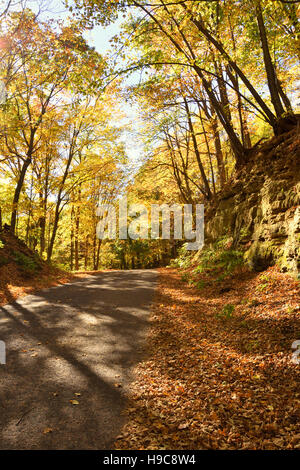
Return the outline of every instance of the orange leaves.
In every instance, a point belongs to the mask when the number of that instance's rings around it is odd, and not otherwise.
[[[188,423],[183,423],[178,426],[178,429],[181,430],[185,429],[189,427],[190,423],[186,422]]]
[[[43,430],[43,434],[45,434],[45,435],[53,432],[53,429],[51,428],[46,428]]]
[[[271,295],[267,298],[260,296],[259,303],[251,303],[259,279],[249,273],[232,280],[235,289],[220,295],[222,285],[213,283],[203,293],[180,282],[178,274],[174,270],[162,269],[161,280],[152,317],[152,331],[149,340],[149,358],[138,367],[138,376],[133,388],[128,421],[125,434],[117,440],[116,447],[120,449],[160,449],[164,448],[181,449],[290,449],[300,447],[298,426],[298,420],[295,416],[298,397],[299,371],[290,362],[290,343],[296,332],[296,311],[289,313],[283,308],[278,321],[278,307],[285,304],[288,291],[292,305],[298,294],[288,289],[292,280],[273,271],[267,274],[276,279],[276,283],[271,282]],[[235,316],[221,322],[215,317],[215,310],[229,303],[236,305]]]
[[[185,391],[184,387],[182,386],[179,386],[175,387],[175,389],[179,394],[183,394]]]

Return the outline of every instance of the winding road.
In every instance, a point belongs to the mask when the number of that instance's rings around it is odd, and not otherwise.
[[[0,339],[6,342],[7,360],[5,365],[0,365],[0,449],[110,449],[125,420],[122,411],[126,403],[126,396],[130,383],[133,379],[133,367],[142,357],[148,323],[148,317],[156,283],[157,273],[153,270],[136,270],[132,271],[111,271],[94,274],[64,285],[43,290],[19,299],[13,303],[0,307]]]

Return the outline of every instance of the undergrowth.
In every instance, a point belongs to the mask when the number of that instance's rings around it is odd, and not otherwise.
[[[15,251],[13,254],[15,262],[19,265],[20,268],[28,274],[34,274],[41,269],[40,263],[39,263],[37,259],[33,258],[30,257],[20,252]]]
[[[195,256],[194,252],[189,252],[186,248],[186,244],[183,245],[179,251],[178,257],[172,261],[172,266],[176,267],[184,271],[181,277],[183,281],[187,281],[190,285],[194,285],[198,288],[201,289],[205,287],[205,281],[195,278],[195,275],[200,274],[205,274],[213,276],[216,282],[220,282],[235,272],[237,268],[242,266],[244,263],[243,252],[233,248],[231,242],[227,237],[223,237],[215,242],[213,245],[205,247]]]

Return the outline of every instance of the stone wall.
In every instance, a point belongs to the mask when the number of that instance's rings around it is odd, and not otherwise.
[[[279,265],[282,271],[288,271],[297,275],[300,271],[300,144],[300,130],[295,128],[292,132],[273,139],[262,145],[252,157],[248,165],[238,172],[234,176],[207,211],[206,222],[206,243],[210,243],[223,236],[231,237],[234,246],[244,247],[245,259],[252,269],[260,271],[275,263]]]

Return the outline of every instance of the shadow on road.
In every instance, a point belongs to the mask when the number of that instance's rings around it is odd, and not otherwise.
[[[101,449],[110,448],[123,423],[122,410],[126,401],[126,390],[132,378],[132,367],[141,359],[143,342],[147,329],[147,319],[155,285],[156,272],[139,270],[105,272],[82,279],[74,283],[43,290],[0,308],[0,334],[7,347],[7,364],[0,367],[0,422],[1,428],[0,449]],[[69,400],[74,400],[80,404],[71,404]]]

